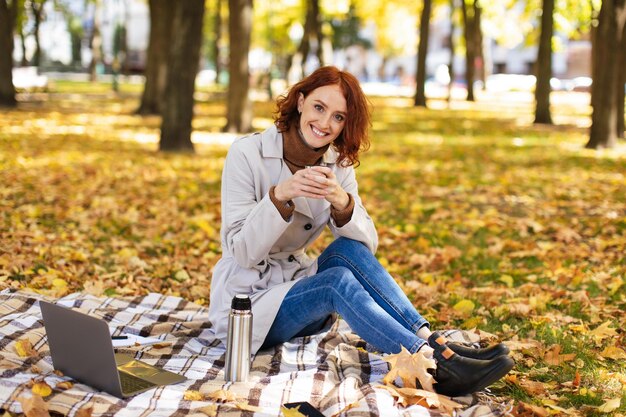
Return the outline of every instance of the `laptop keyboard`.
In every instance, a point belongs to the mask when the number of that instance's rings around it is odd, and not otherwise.
[[[157,384],[152,383],[139,378],[130,374],[123,372],[119,372],[122,391],[124,394],[131,393],[137,391],[143,390],[157,386]]]

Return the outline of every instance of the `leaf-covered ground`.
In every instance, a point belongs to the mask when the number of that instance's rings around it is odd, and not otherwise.
[[[437,328],[479,329],[511,342],[517,364],[512,374],[494,388],[495,393],[515,405],[515,415],[624,415],[626,408],[626,164],[623,143],[616,151],[583,151],[589,120],[588,96],[556,96],[555,127],[532,126],[532,102],[526,97],[483,97],[477,104],[432,102],[433,110],[417,109],[405,98],[371,98],[374,106],[373,144],[357,171],[362,196],[377,225],[380,237],[379,259],[393,272],[416,306]],[[54,297],[77,291],[119,296],[157,292],[178,295],[203,304],[208,303],[211,271],[220,254],[220,175],[228,140],[218,132],[224,123],[225,105],[213,94],[200,95],[194,123],[197,155],[156,154],[159,119],[131,115],[139,100],[136,91],[116,96],[96,88],[74,95],[75,85],[60,86],[57,93],[23,96],[19,109],[0,114],[0,288],[28,288]],[[260,130],[271,123],[272,103],[255,103],[255,127]],[[325,235],[312,250],[319,251],[331,236]]]

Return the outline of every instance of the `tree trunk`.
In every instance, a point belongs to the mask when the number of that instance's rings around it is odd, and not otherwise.
[[[619,64],[618,67],[621,71],[619,69],[618,79],[619,77],[617,92],[617,134],[618,138],[623,139],[625,138],[625,105],[626,93],[625,89],[626,79],[626,24],[622,23],[621,45],[618,49]]]
[[[140,105],[136,113],[145,115],[152,114],[161,114],[167,77],[168,59],[167,53],[169,49],[171,35],[172,35],[173,16],[169,0],[149,0],[150,20],[150,30],[145,71],[145,83]]]
[[[482,10],[477,1],[474,1],[473,5],[474,15],[474,25],[473,25],[475,40],[475,59],[478,63],[478,77],[482,82],[483,88],[486,84],[486,77],[487,73],[486,68],[486,64],[484,47],[483,43],[484,39],[481,28]]]
[[[204,8],[204,0],[185,0],[171,4],[174,9],[173,14],[172,38],[169,47],[168,59],[170,67],[167,76],[164,107],[162,113],[161,136],[159,146],[160,151],[193,151],[193,146],[191,138],[194,98],[195,80],[199,67],[202,38]]]
[[[92,58],[89,67],[90,81],[97,81],[97,68],[102,60],[102,50],[101,52],[102,40],[100,30],[100,8],[101,0],[94,0],[94,11],[93,26],[90,43]]]
[[[426,79],[426,60],[428,49],[430,16],[431,14],[432,0],[424,0],[423,5],[420,22],[420,35],[417,58],[416,85],[416,90],[414,98],[414,106],[426,107],[425,85]]]
[[[541,19],[541,30],[537,60],[537,67],[535,95],[536,106],[534,123],[548,124],[552,124],[550,108],[550,94],[551,90],[550,81],[552,77],[552,43],[555,0],[543,0],[542,14]]]
[[[455,24],[454,19],[456,7],[456,0],[450,0],[449,6],[450,8],[450,36],[449,40],[450,52],[450,58],[448,66],[449,78],[450,80],[448,86],[448,103],[450,103],[452,99],[452,93],[454,82],[455,74],[454,67],[455,47],[454,40]]]
[[[252,106],[248,96],[249,86],[248,54],[250,46],[252,25],[252,13],[253,9],[252,0],[229,0],[229,42],[230,46],[229,67],[229,82],[227,98],[227,124],[223,130],[230,132],[248,132],[252,130]]]
[[[464,31],[466,47],[466,62],[465,75],[467,87],[467,101],[474,101],[474,85],[475,72],[476,42],[476,37],[474,9],[473,3],[477,0],[471,0],[472,7],[468,8],[467,5],[466,0],[461,0],[461,7],[464,24]]]
[[[602,4],[599,15],[599,20],[596,37],[593,70],[594,78],[592,86],[592,123],[590,131],[590,138],[585,147],[593,149],[608,148],[615,146],[617,139],[617,89],[625,87],[618,85],[619,73],[620,69],[618,59],[615,52],[621,44],[621,37],[626,17],[626,0],[604,0]],[[623,113],[618,116],[623,117]]]
[[[219,45],[221,40],[222,24],[222,16],[221,12],[222,6],[222,0],[216,0],[216,9],[213,17],[214,19],[214,42],[211,48],[211,55],[210,59],[213,61],[215,66],[216,80],[219,84],[220,74],[222,71]]]
[[[26,38],[23,29],[20,29],[19,32],[20,42],[22,54],[21,63],[20,61],[20,66],[24,67],[29,65],[28,58],[27,60],[26,53],[26,44],[25,46]]]
[[[41,22],[43,17],[43,11],[46,0],[42,0],[38,1],[31,1],[30,5],[34,20],[33,34],[35,39],[35,51],[32,62],[35,67],[40,67],[41,63],[41,54],[40,37],[39,35]]]
[[[323,62],[322,51],[322,46],[323,38],[321,29],[320,14],[319,0],[305,0],[306,8],[306,13],[302,39],[298,48],[297,53],[301,58],[301,64],[299,70],[300,74],[300,78],[304,77],[304,69],[308,56],[313,48],[321,66]]]
[[[17,103],[15,95],[15,90],[12,78],[13,60],[13,29],[15,24],[16,10],[16,1],[8,3],[7,0],[0,0],[0,106],[9,107],[16,107]]]

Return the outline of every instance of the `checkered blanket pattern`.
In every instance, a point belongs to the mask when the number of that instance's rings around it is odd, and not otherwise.
[[[259,407],[260,411],[243,411],[227,403],[217,406],[217,416],[281,416],[281,404],[308,400],[326,416],[437,416],[439,412],[415,405],[407,408],[396,406],[389,392],[378,386],[388,369],[387,363],[358,337],[340,320],[318,335],[296,339],[274,349],[258,352],[253,363],[248,383],[226,383],[223,378],[224,347],[212,334],[206,308],[173,296],[154,294],[133,298],[99,298],[77,292],[55,301],[34,293],[5,290],[0,293],[0,410],[22,413],[19,397],[31,397],[29,382],[34,378],[43,378],[52,387],[68,378],[54,374],[38,302],[42,299],[59,302],[83,312],[103,319],[118,332],[154,337],[165,342],[158,345],[122,349],[127,353],[134,353],[135,358],[186,376],[188,380],[182,383],[153,389],[126,400],[121,400],[80,383],[67,390],[55,389],[45,400],[50,411],[73,417],[81,408],[92,406],[92,416],[207,416],[202,408],[217,405],[209,400],[193,401],[185,399],[185,392],[190,390],[208,393],[226,388],[248,404]],[[498,416],[506,414],[506,407],[493,403],[467,398],[467,407],[458,414],[462,416]],[[15,344],[20,339],[28,339],[38,354],[25,358],[17,354]],[[464,332],[452,332],[447,337],[464,337]],[[349,404],[359,404],[342,412]]]

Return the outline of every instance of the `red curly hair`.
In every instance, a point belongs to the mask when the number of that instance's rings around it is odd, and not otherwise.
[[[278,98],[276,102],[277,108],[274,115],[275,124],[280,132],[288,131],[293,123],[298,123],[300,117],[297,108],[299,94],[302,93],[305,97],[317,88],[329,85],[338,85],[344,95],[349,113],[346,118],[345,125],[340,135],[334,140],[333,145],[339,154],[337,162],[343,166],[359,166],[359,153],[368,149],[370,145],[368,134],[368,130],[371,125],[371,115],[369,103],[361,88],[358,80],[351,74],[332,66],[325,66],[319,68],[307,77],[292,86],[288,92]]]

